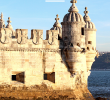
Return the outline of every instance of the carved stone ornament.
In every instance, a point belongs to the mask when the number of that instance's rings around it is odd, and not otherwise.
[[[16,41],[20,44],[25,44],[27,40],[27,35],[25,30],[18,30],[17,32],[17,36],[18,40],[17,38],[18,41]]]
[[[11,30],[1,29],[0,37],[0,41],[3,43],[9,43],[10,40],[12,36],[12,31]]]
[[[49,38],[48,43],[52,45],[54,45],[56,41],[57,39],[58,41],[58,34],[57,34],[54,32],[50,32],[49,34]]]
[[[42,43],[43,37],[42,39],[43,32],[41,32],[36,30],[34,31],[33,32],[33,38],[32,42],[35,44],[39,44]]]

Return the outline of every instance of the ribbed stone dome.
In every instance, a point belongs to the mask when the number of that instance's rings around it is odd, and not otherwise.
[[[87,8],[86,6],[85,8],[84,15],[85,13],[84,17],[83,17],[86,24],[85,23],[85,28],[92,29],[96,29],[94,24],[95,23],[91,22],[90,16],[89,18]]]
[[[94,23],[89,21],[84,22],[86,23],[85,26],[85,28],[96,29]]]
[[[66,21],[75,22],[84,22],[84,20],[82,16],[83,15],[81,15],[77,12],[71,12],[67,14],[66,14],[63,19],[63,22],[68,22]]]
[[[68,22],[66,21],[73,22],[84,22],[84,18],[83,20],[82,14],[81,16],[78,12],[77,6],[76,8],[75,2],[76,4],[77,2],[78,1],[74,0],[69,1],[73,4],[72,5],[69,9],[68,12],[70,12],[66,14],[63,19],[63,22]]]

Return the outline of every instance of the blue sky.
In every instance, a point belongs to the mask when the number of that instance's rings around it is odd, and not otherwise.
[[[55,22],[56,15],[58,14],[60,19],[59,22],[61,23],[63,20],[64,15],[67,14],[69,9],[72,4],[71,5],[70,0],[1,0],[0,5],[0,12],[3,12],[3,18],[5,22],[5,25],[7,25],[8,16],[9,17],[10,17],[12,22],[11,24],[14,30],[18,28],[23,29],[28,29],[28,38],[32,37],[31,36],[31,29],[42,29],[43,31],[43,39],[47,38],[46,37],[46,30],[50,30]],[[91,19],[91,20],[95,25],[97,30],[96,35],[96,49],[99,51],[110,51],[110,12],[109,14],[110,8],[110,0],[77,0],[77,1],[76,5],[81,15],[84,16],[84,13],[85,7],[89,7],[88,8],[89,13],[88,14]]]

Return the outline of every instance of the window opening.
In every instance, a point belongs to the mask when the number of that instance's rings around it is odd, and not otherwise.
[[[44,80],[47,80],[52,82],[55,83],[55,72],[51,72],[53,73],[45,73],[44,76]]]
[[[73,47],[73,45],[74,44],[70,43],[70,46]]]
[[[87,50],[89,50],[89,47],[87,47]]]
[[[78,46],[80,47],[80,44],[78,42],[77,45]]]
[[[92,44],[92,41],[88,41],[88,44]]]
[[[44,74],[44,80],[47,80],[47,74]]]
[[[12,75],[12,81],[16,81],[16,75]]]
[[[81,28],[81,34],[84,35],[84,28]]]
[[[19,82],[24,83],[24,79],[25,81],[24,76],[24,72],[20,72],[14,71],[11,73],[13,74],[12,77],[12,81],[16,81]]]

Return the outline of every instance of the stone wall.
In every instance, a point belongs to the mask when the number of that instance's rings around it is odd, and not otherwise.
[[[24,84],[28,85],[33,84],[40,84],[42,82],[43,78],[42,60],[42,52],[32,52],[16,51],[0,51],[0,67],[1,73],[0,78],[1,76],[0,81],[2,82],[6,82],[6,83],[8,82],[9,84],[13,84],[12,77],[13,73],[16,72],[24,72]]]
[[[48,86],[52,86],[54,90],[55,88],[56,90],[61,89],[73,89],[77,86],[74,84],[78,84],[82,83],[87,85],[87,76],[88,78],[87,71],[87,67],[88,65],[86,64],[87,58],[86,54],[78,51],[72,51],[74,55],[68,54],[71,55],[70,60],[72,56],[73,57],[72,60],[74,63],[74,67],[76,71],[77,69],[77,74],[72,77],[70,71],[70,69],[66,61],[66,57],[64,53],[63,46],[63,42],[62,40],[58,40],[58,31],[56,30],[47,30],[47,35],[46,40],[43,40],[43,30],[37,30],[35,29],[31,30],[31,39],[27,39],[27,35],[28,31],[27,29],[16,29],[15,36],[15,38],[11,38],[12,36],[12,31],[9,30],[5,28],[3,30],[1,27],[0,32],[1,36],[0,38],[1,42],[0,43],[0,73],[1,71],[0,80],[0,84],[3,83],[5,83],[18,86],[21,85],[31,86],[32,85],[38,85],[42,84],[42,82],[46,83]],[[80,41],[82,41],[81,43],[86,42],[84,41],[85,35],[84,37],[82,36]],[[44,79],[44,74],[46,75],[47,79]],[[12,78],[16,77],[16,80],[12,80]],[[81,44],[81,47],[84,47],[84,44]],[[80,60],[80,62],[75,61],[77,60]],[[10,32],[10,37],[9,35]]]

